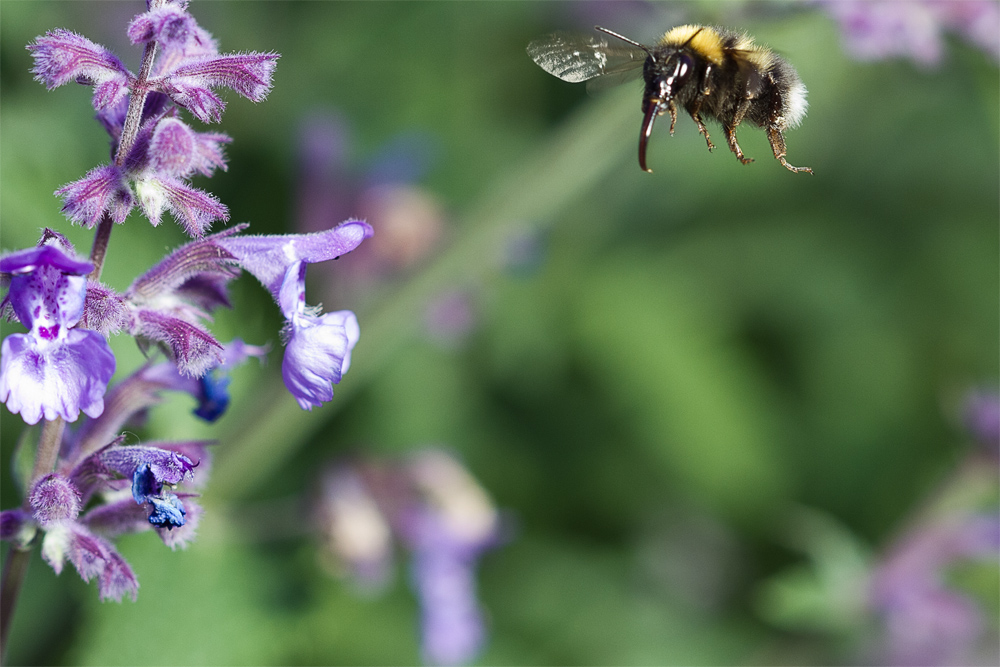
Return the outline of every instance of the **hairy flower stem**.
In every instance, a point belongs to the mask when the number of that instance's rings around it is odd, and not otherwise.
[[[132,88],[124,125],[115,158],[115,165],[122,166],[137,137],[142,116],[142,112],[148,93],[147,81],[156,55],[156,41],[150,41],[145,46],[140,70],[136,81]],[[114,222],[106,212],[98,224],[93,243],[90,258],[95,267],[88,278],[95,281],[100,279]]]
[[[43,427],[36,455],[31,477],[31,484],[53,470],[59,453],[60,445],[65,428],[65,422],[60,416],[52,421],[46,421]]]

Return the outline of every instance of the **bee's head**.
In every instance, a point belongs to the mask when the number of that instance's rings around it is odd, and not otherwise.
[[[646,167],[646,149],[655,118],[669,109],[672,101],[690,80],[695,68],[695,60],[684,48],[670,50],[665,53],[654,52],[648,57],[644,66],[645,93],[643,100],[644,117],[640,135],[639,158],[641,168],[648,172],[652,171]]]

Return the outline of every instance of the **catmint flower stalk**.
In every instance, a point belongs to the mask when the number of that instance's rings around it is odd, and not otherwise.
[[[137,85],[132,91],[120,142],[114,160],[116,166],[122,166],[126,156],[134,143],[138,134],[143,109],[148,92],[145,84],[154,63],[157,43],[151,40],[145,44]],[[113,225],[113,221],[109,213],[105,212],[97,226],[91,251],[90,258],[94,268],[88,278],[95,281],[100,279]]]

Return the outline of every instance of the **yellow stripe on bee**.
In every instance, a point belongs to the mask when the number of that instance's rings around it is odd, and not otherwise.
[[[690,49],[715,65],[722,65],[724,51],[722,39],[717,31],[707,26],[691,25],[682,25],[674,28],[667,32],[660,41],[660,45],[679,47],[686,44]]]

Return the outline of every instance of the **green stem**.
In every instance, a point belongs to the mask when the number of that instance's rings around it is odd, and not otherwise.
[[[303,412],[285,389],[279,376],[272,376],[242,414],[230,417],[230,430],[219,439],[231,445],[220,450],[212,481],[212,493],[225,497],[247,495],[267,477],[268,473],[300,448],[331,419],[352,394],[376,377],[420,330],[423,310],[431,299],[450,287],[480,284],[502,272],[501,250],[526,220],[540,228],[554,223],[560,210],[600,181],[611,169],[619,167],[634,148],[635,115],[629,112],[632,96],[613,93],[591,103],[525,164],[497,185],[464,217],[463,234],[425,271],[405,284],[375,312],[360,315],[362,339],[352,356],[351,372],[337,388],[333,402],[310,412]]]
[[[0,583],[0,661],[6,663],[6,653],[13,614],[30,559],[30,549],[24,549],[13,546],[9,550]]]

